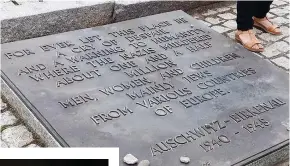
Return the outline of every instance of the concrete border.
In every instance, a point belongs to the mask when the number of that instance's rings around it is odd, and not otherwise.
[[[22,40],[44,36],[75,30],[88,28],[131,19],[177,10],[187,11],[199,7],[215,3],[221,3],[218,1],[159,1],[143,0],[127,2],[123,0],[112,0],[108,1],[105,1],[88,6],[84,6],[53,11],[43,12],[42,10],[39,14],[33,15],[29,15],[22,17],[9,18],[1,21],[1,44],[15,41]],[[27,12],[27,6],[26,8],[23,12]]]

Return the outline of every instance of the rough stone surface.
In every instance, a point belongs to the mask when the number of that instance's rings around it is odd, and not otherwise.
[[[211,27],[211,28],[220,33],[223,33],[229,31],[230,29],[225,27],[219,26],[215,26]]]
[[[41,147],[35,144],[31,144],[25,147],[28,148],[39,148]]]
[[[237,16],[230,13],[225,13],[223,14],[219,14],[218,16],[224,19],[229,20],[237,18],[235,17]]]
[[[2,103],[0,103],[1,107],[1,111],[3,111],[7,108],[7,104],[2,101],[2,98],[0,102]]]
[[[289,59],[285,57],[280,57],[278,58],[272,60],[272,61],[279,66],[280,66],[286,69],[289,69]]]
[[[21,17],[3,20],[1,22],[1,35],[2,33],[1,43],[4,43],[31,38],[64,32],[69,31],[86,28],[102,25],[109,23],[112,21],[111,11],[113,10],[113,3],[106,3],[102,4],[98,4],[93,6],[85,6],[85,7],[62,10],[30,16]]]
[[[213,25],[218,24],[222,21],[220,18],[216,18],[209,17],[205,18],[205,21],[209,22],[211,24],[215,24]]]
[[[202,20],[199,20],[199,22],[202,22],[200,23],[207,25],[205,26],[210,26],[211,24]]]
[[[213,10],[209,10],[207,11],[201,15],[207,16],[212,15],[217,13],[218,12]]]
[[[272,21],[272,22],[277,24],[278,25],[289,24],[289,20],[287,18],[281,17],[276,17],[270,20]]]
[[[9,111],[4,111],[6,112],[1,113],[0,120],[0,126],[12,125],[16,123],[17,122],[17,118]]]
[[[289,161],[285,161],[285,162],[280,163],[277,165],[275,166],[289,166]]]
[[[289,28],[285,26],[281,26],[280,28],[283,33],[280,35],[272,35],[268,33],[261,33],[263,34],[259,35],[259,38],[263,39],[265,41],[270,42],[274,42],[278,41],[283,38],[289,36]]]
[[[227,21],[223,24],[224,26],[229,28],[232,29],[236,29],[237,27],[236,21],[232,20],[229,20]]]
[[[132,165],[137,163],[138,161],[138,159],[136,157],[131,154],[127,154],[123,159],[123,161],[127,164]]]
[[[289,48],[289,46],[286,42],[282,41],[281,41],[274,43],[271,45],[265,48],[265,51],[261,53],[267,57],[270,57],[275,56],[279,54]]]
[[[180,158],[180,162],[183,163],[188,164],[190,162],[190,158],[185,156],[181,156]]]
[[[128,1],[128,2],[121,0],[116,0],[115,3],[115,9],[114,18],[116,22],[132,19],[161,13],[166,12],[177,10],[181,10],[185,11],[201,6],[213,3],[217,3],[213,1],[145,1],[141,2],[135,1]]]
[[[25,126],[21,125],[18,126],[10,127],[2,131],[2,137],[1,139],[6,142],[9,147],[23,147],[23,146],[28,144],[33,141],[33,137],[31,133],[27,130]]]
[[[150,164],[149,160],[144,160],[140,161],[141,162],[137,165],[140,166],[149,166]]]
[[[233,9],[233,11],[236,15],[237,13],[237,9]]]
[[[279,0],[274,0],[272,3],[272,4],[277,6],[286,5],[287,3],[283,1]]]
[[[228,7],[220,7],[222,8],[217,8],[216,11],[219,12],[224,12],[230,10],[230,8]]]
[[[280,7],[282,8],[275,8],[270,11],[273,13],[275,13],[275,15],[280,16],[282,16],[286,14],[289,14],[289,8],[285,7]]]
[[[0,144],[1,146],[0,147],[3,148],[8,148],[8,146],[4,141],[0,140]]]

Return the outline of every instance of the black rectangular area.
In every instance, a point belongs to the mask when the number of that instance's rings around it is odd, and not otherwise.
[[[105,166],[109,166],[109,160],[107,159],[1,159],[1,166],[3,163],[3,166],[39,166],[79,166],[88,165]]]
[[[288,137],[289,83],[287,74],[267,61],[255,55],[181,11],[170,12],[113,24],[10,43],[2,44],[2,77],[5,81],[63,146],[78,147],[120,147],[120,165],[124,165],[123,158],[126,154],[131,153],[140,160],[148,159],[152,165],[173,166],[180,165],[179,157],[186,155],[192,160],[189,165],[198,166],[210,164],[216,166],[241,165],[246,162],[257,158],[288,144]]]

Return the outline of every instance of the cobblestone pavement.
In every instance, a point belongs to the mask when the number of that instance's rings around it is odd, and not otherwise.
[[[1,148],[7,148],[11,147],[16,148],[24,147],[29,148],[34,148],[43,147],[43,145],[36,135],[31,132],[30,131],[28,127],[23,123],[21,119],[17,117],[17,114],[15,110],[14,110],[6,103],[1,99],[0,103],[1,107],[0,124],[1,136],[0,145],[1,143]]]
[[[279,25],[282,30],[283,34],[279,36],[273,36],[263,32],[257,29],[254,29],[257,34],[257,36],[262,42],[265,48],[264,52],[257,55],[268,60],[278,67],[288,72],[289,72],[289,0],[277,0],[272,3],[270,14],[269,12],[268,17],[275,23]],[[16,112],[7,105],[1,101],[1,119],[0,123],[1,133],[1,147],[42,147],[44,146],[35,134],[31,133],[29,129],[17,116]],[[235,2],[223,2],[225,3],[216,4],[193,10],[188,12],[194,17],[218,32],[233,39],[236,28],[236,6]],[[287,161],[283,163],[276,166],[288,166],[289,162]],[[10,0],[3,0],[8,1]]]
[[[274,0],[271,6],[271,9],[267,16],[269,17],[271,21],[280,26],[283,34],[279,36],[275,36],[265,33],[260,30],[254,28],[258,39],[260,39],[262,43],[265,48],[264,52],[257,54],[260,56],[271,61],[276,66],[285,70],[289,73],[289,0]],[[188,12],[195,18],[199,20],[216,31],[225,35],[233,39],[234,39],[236,28],[236,15],[237,11],[235,2],[225,2],[220,4],[216,4],[202,8],[192,10]]]

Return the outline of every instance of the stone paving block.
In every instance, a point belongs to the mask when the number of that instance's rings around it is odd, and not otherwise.
[[[270,11],[276,15],[278,16],[282,16],[287,14],[288,12],[289,14],[289,6],[286,7],[276,8],[271,9]]]
[[[237,5],[236,3],[233,4],[228,6],[228,7],[236,9]]]
[[[286,41],[284,42],[288,42],[288,45],[290,43],[289,38],[289,36],[288,36],[282,40]]]
[[[217,8],[216,11],[220,13],[220,12],[224,12],[230,10],[230,8],[228,7],[223,7],[221,8]]]
[[[270,42],[268,41],[272,41],[274,42],[279,40],[285,37],[289,36],[289,28],[285,26],[281,26],[280,28],[282,32],[282,34],[281,35],[277,35],[276,37],[276,35],[272,35],[268,33],[263,33],[260,35],[258,37],[264,40]]]
[[[278,25],[285,24],[289,24],[289,20],[283,17],[277,17],[270,20],[273,21],[271,22],[278,24]]]
[[[17,118],[9,111],[5,111],[4,113],[1,113],[0,120],[0,126],[11,125],[15,124],[17,122]]]
[[[272,4],[277,6],[286,5],[287,3],[281,0],[274,0],[272,3]]]
[[[219,26],[215,26],[211,27],[211,28],[220,33],[223,33],[229,31],[230,29],[225,27]]]
[[[8,148],[8,146],[4,141],[0,140],[0,147],[3,148]]]
[[[205,24],[207,26],[211,26],[211,24],[202,20],[197,20],[203,24]]]
[[[221,19],[216,17],[216,18],[211,17],[207,17],[206,19],[205,17],[205,21],[209,22],[210,23],[216,25],[214,24],[218,24],[222,21],[224,20]]]
[[[284,69],[289,69],[289,59],[285,57],[280,57],[278,58],[272,60],[272,61],[279,66],[286,68]]]
[[[267,15],[268,18],[274,18],[276,16],[270,13],[272,12],[268,12]]]
[[[206,10],[208,11],[202,14],[202,15],[206,16],[213,15],[217,13],[217,11],[211,10]]]
[[[2,98],[0,101],[1,108],[1,112],[2,112],[7,108],[7,104],[2,101]]]
[[[237,9],[233,9],[233,11],[236,15],[237,13]]]
[[[18,125],[18,126],[9,127],[2,131],[2,140],[6,142],[9,147],[23,147],[23,146],[28,144],[33,141],[33,137],[31,132],[28,131],[26,127],[22,125]]]
[[[237,29],[237,24],[235,20],[229,20],[224,23],[223,24],[224,26],[229,28],[232,29]]]
[[[226,34],[229,38],[234,39],[235,39],[235,31],[231,31],[233,32],[230,32]]]
[[[223,14],[219,14],[218,16],[224,19],[229,20],[237,18],[235,17],[237,16],[230,13],[225,13]]]
[[[264,53],[263,51],[262,54],[269,58],[270,57],[276,56],[276,55],[280,54],[280,53],[285,51],[286,48],[287,50],[289,46],[286,42],[282,41],[278,41],[280,42],[273,43],[272,45],[265,47]]]
[[[28,148],[39,148],[41,147],[35,144],[31,144],[25,147]]]

